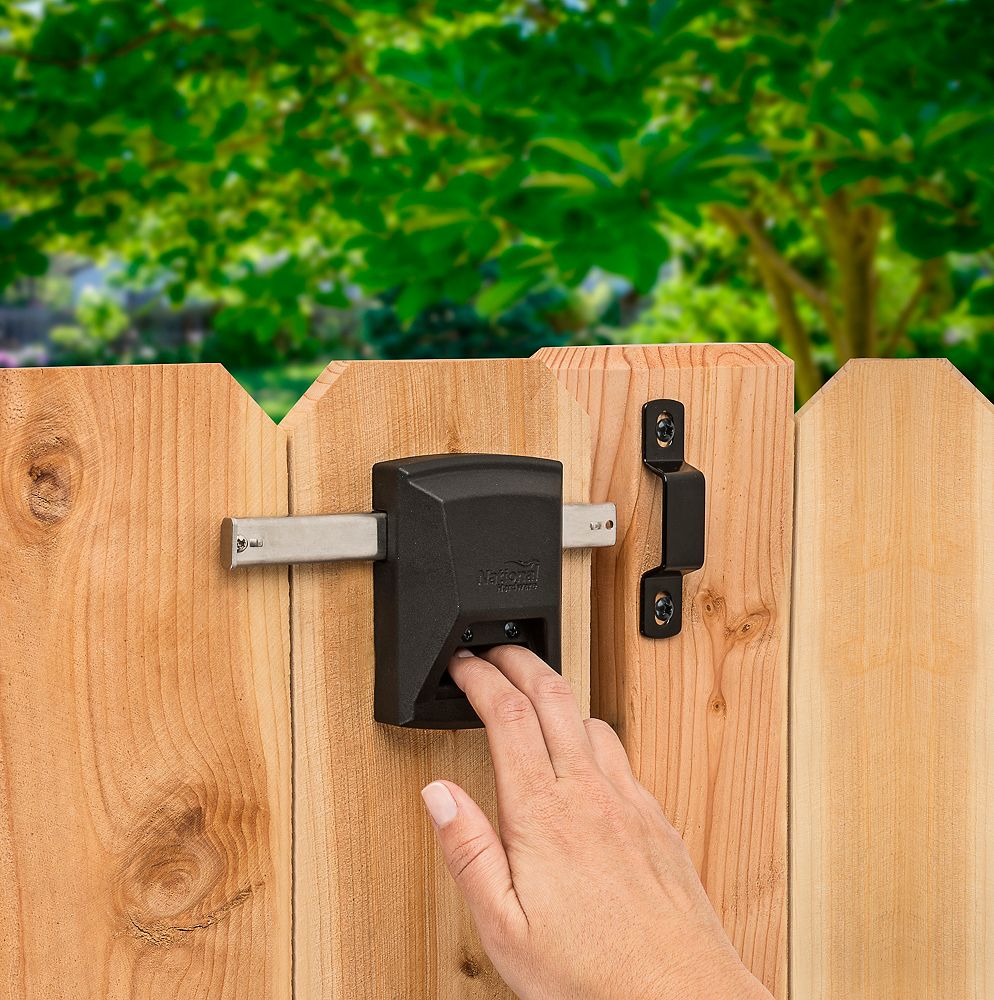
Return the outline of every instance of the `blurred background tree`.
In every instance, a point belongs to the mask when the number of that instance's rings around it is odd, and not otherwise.
[[[137,309],[198,307],[197,330],[174,350],[244,365],[333,353],[397,356],[529,353],[541,344],[599,340],[771,339],[794,358],[802,401],[848,357],[947,353],[984,390],[994,394],[994,171],[994,34],[988,0],[765,0],[670,0],[425,3],[306,0],[37,0],[0,5],[0,282],[14,298],[62,259],[120,261],[116,282],[144,290]],[[141,315],[127,325],[108,310],[93,339],[105,355],[114,336],[140,342]],[[62,331],[63,356],[75,361],[93,347],[81,321]],[[164,341],[145,351],[164,357]]]

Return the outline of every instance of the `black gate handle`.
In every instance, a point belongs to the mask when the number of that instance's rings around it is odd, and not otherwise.
[[[640,588],[640,633],[649,638],[668,638],[678,634],[682,627],[682,579],[684,574],[702,568],[705,556],[705,509],[706,485],[703,473],[685,462],[685,407],[678,400],[660,399],[647,402],[643,407],[643,460],[646,467],[663,480],[661,539],[661,564],[643,575]]]

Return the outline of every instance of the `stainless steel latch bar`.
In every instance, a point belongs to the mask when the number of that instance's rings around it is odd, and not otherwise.
[[[228,569],[250,566],[309,563],[351,560],[380,560],[386,557],[386,515],[378,512],[362,513],[256,518],[225,518],[222,524],[221,558]],[[562,548],[567,549],[614,546],[617,538],[616,506],[612,503],[596,504],[567,504],[563,506],[562,531]]]

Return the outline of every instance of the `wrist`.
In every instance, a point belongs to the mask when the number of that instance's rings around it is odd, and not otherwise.
[[[743,968],[743,974],[741,982],[735,987],[736,992],[728,994],[730,1000],[773,1000],[772,994],[760,980]]]
[[[650,995],[653,1000],[773,1000],[772,995],[758,978],[748,971],[737,957],[733,964],[718,959],[712,963],[704,962],[692,971],[687,971],[684,975],[666,976],[662,982]]]

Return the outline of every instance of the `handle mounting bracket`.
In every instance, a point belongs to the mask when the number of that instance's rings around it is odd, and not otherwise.
[[[702,568],[705,556],[705,511],[706,485],[703,473],[685,462],[685,408],[681,402],[669,398],[648,401],[642,408],[643,461],[649,471],[662,478],[661,565],[643,575],[640,586],[640,631],[643,636],[659,639],[673,637],[682,630],[683,574]]]

